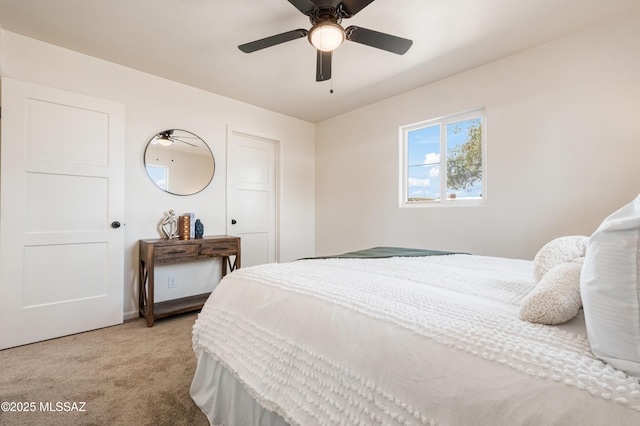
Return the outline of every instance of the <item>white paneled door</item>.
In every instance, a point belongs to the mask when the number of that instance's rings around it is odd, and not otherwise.
[[[124,230],[119,224],[124,218],[124,106],[113,102],[14,80],[2,78],[2,124],[0,143],[0,349],[122,323],[123,319],[123,252]]]
[[[277,155],[278,141],[236,130],[230,129],[228,133],[227,158],[227,233],[241,237],[242,267],[275,262],[277,257]]]

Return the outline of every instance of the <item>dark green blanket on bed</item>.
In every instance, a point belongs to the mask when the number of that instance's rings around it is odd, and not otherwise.
[[[445,251],[396,247],[376,247],[367,249],[355,251],[337,255],[306,258],[299,260],[314,259],[347,258],[378,258],[401,257],[431,256],[436,255],[467,254],[469,253],[450,252]]]

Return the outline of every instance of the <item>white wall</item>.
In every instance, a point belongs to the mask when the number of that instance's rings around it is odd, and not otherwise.
[[[605,216],[640,194],[640,131],[640,14],[629,17],[487,65],[318,124],[316,134],[316,255],[322,255],[375,246],[402,246],[464,251],[479,254],[531,259],[542,245],[557,236],[577,234],[590,235]],[[475,108],[486,107],[488,205],[483,207],[417,208],[399,208],[399,155],[398,130],[399,126]]]
[[[137,298],[138,239],[161,237],[156,226],[169,209],[174,209],[178,213],[195,212],[205,225],[205,235],[225,234],[226,148],[226,126],[267,135],[282,141],[280,185],[280,261],[314,255],[314,125],[223,97],[5,31],[0,31],[0,68],[4,76],[124,103],[126,109],[125,198],[126,206],[125,229],[125,287],[124,304],[126,317],[137,316]],[[170,128],[185,129],[197,134],[210,146],[216,161],[215,177],[209,187],[196,195],[184,197],[167,194],[155,187],[147,176],[143,164],[145,145],[155,133]],[[211,276],[217,277],[220,270],[219,262],[198,263],[187,266],[161,267],[158,283],[172,270],[178,274],[183,284],[179,292],[201,293],[209,289]],[[159,299],[182,294],[171,294],[165,286],[157,284]]]

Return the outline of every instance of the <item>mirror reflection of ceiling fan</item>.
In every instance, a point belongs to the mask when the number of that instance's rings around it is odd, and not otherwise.
[[[167,130],[157,134],[155,137],[155,142],[161,145],[166,146],[171,146],[174,142],[178,142],[198,148],[196,144],[183,140],[189,138],[193,139],[197,139],[197,137],[193,137],[181,135],[179,136],[174,136],[174,130]]]
[[[413,42],[407,39],[356,26],[350,26],[345,29],[340,25],[343,19],[351,18],[375,0],[287,0],[302,13],[309,17],[312,26],[310,30],[298,29],[268,37],[238,46],[241,51],[249,53],[307,36],[309,41],[317,50],[316,81],[325,81],[331,79],[331,72],[332,52],[346,40],[366,45],[401,55],[407,52]]]

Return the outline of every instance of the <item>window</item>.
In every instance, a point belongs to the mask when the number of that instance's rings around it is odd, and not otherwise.
[[[476,110],[471,112],[435,119],[416,124],[405,126],[400,128],[402,165],[401,170],[401,206],[466,205],[481,205],[486,201],[484,126],[484,110]]]
[[[146,164],[145,166],[148,174],[154,183],[160,188],[166,191],[168,187],[168,168],[165,166],[152,165]]]

